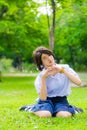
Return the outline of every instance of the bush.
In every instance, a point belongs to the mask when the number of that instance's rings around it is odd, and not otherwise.
[[[26,62],[22,64],[23,70],[23,72],[30,72],[31,73],[39,71],[38,70],[36,66],[34,65],[36,64],[31,63],[33,64],[29,63]]]
[[[0,70],[3,72],[10,72],[12,68],[12,62],[13,60],[12,59],[8,59],[4,57],[4,59],[3,57],[0,61]]]

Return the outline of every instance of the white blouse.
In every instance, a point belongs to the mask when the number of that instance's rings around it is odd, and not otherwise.
[[[63,73],[57,73],[56,75],[47,77],[46,80],[47,91],[48,95],[46,96],[50,97],[63,96],[68,96],[71,92],[70,81],[68,77]],[[41,82],[41,78],[45,70],[44,68],[39,74],[36,79],[35,82],[35,87],[38,93],[40,93]],[[64,67],[64,69],[65,69],[77,77],[78,76],[76,72],[71,68],[70,69],[69,65],[63,64],[55,64],[59,67]]]

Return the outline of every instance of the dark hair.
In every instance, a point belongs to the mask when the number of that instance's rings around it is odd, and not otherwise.
[[[52,55],[54,58],[54,56],[51,50],[50,50],[45,47],[41,46],[37,48],[36,49],[33,53],[33,55],[34,61],[40,71],[45,67],[43,65],[41,59],[42,54]]]

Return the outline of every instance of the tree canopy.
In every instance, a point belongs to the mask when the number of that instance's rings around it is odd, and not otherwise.
[[[49,16],[49,20],[52,24],[52,19],[53,21],[52,12],[51,15],[47,14],[42,14],[38,12],[38,8],[43,6],[47,7],[46,2],[51,8],[52,10],[52,2],[51,0],[47,0],[42,3],[37,3],[33,0],[28,0],[30,1],[24,0],[12,0],[6,1],[8,0],[4,0],[0,1],[0,57],[5,56],[9,58],[15,59],[16,57],[20,57],[21,60],[27,62],[25,61],[32,63],[32,53],[34,49],[38,46],[42,45],[48,47],[49,47],[49,38],[48,21],[47,16]],[[85,68],[87,67],[87,54],[86,56],[87,48],[87,42],[86,38],[87,34],[87,5],[86,0],[69,0],[71,1],[65,0],[55,0],[55,21],[54,46],[54,50],[55,56],[58,62],[63,63],[67,63],[67,62],[72,66],[78,69]]]

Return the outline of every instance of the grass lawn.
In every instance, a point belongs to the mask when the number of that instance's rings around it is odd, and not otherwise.
[[[0,130],[87,130],[87,87],[81,88],[72,88],[72,93],[68,98],[68,99],[70,103],[75,105],[84,109],[84,113],[81,113],[70,118],[39,118],[32,114],[27,112],[19,111],[19,108],[24,105],[28,104],[32,104],[36,102],[35,100],[38,96],[34,87],[34,83],[35,77],[3,77],[2,80],[2,82],[0,82]],[[87,82],[87,74],[83,74],[82,72],[82,76],[80,73],[81,78]]]

